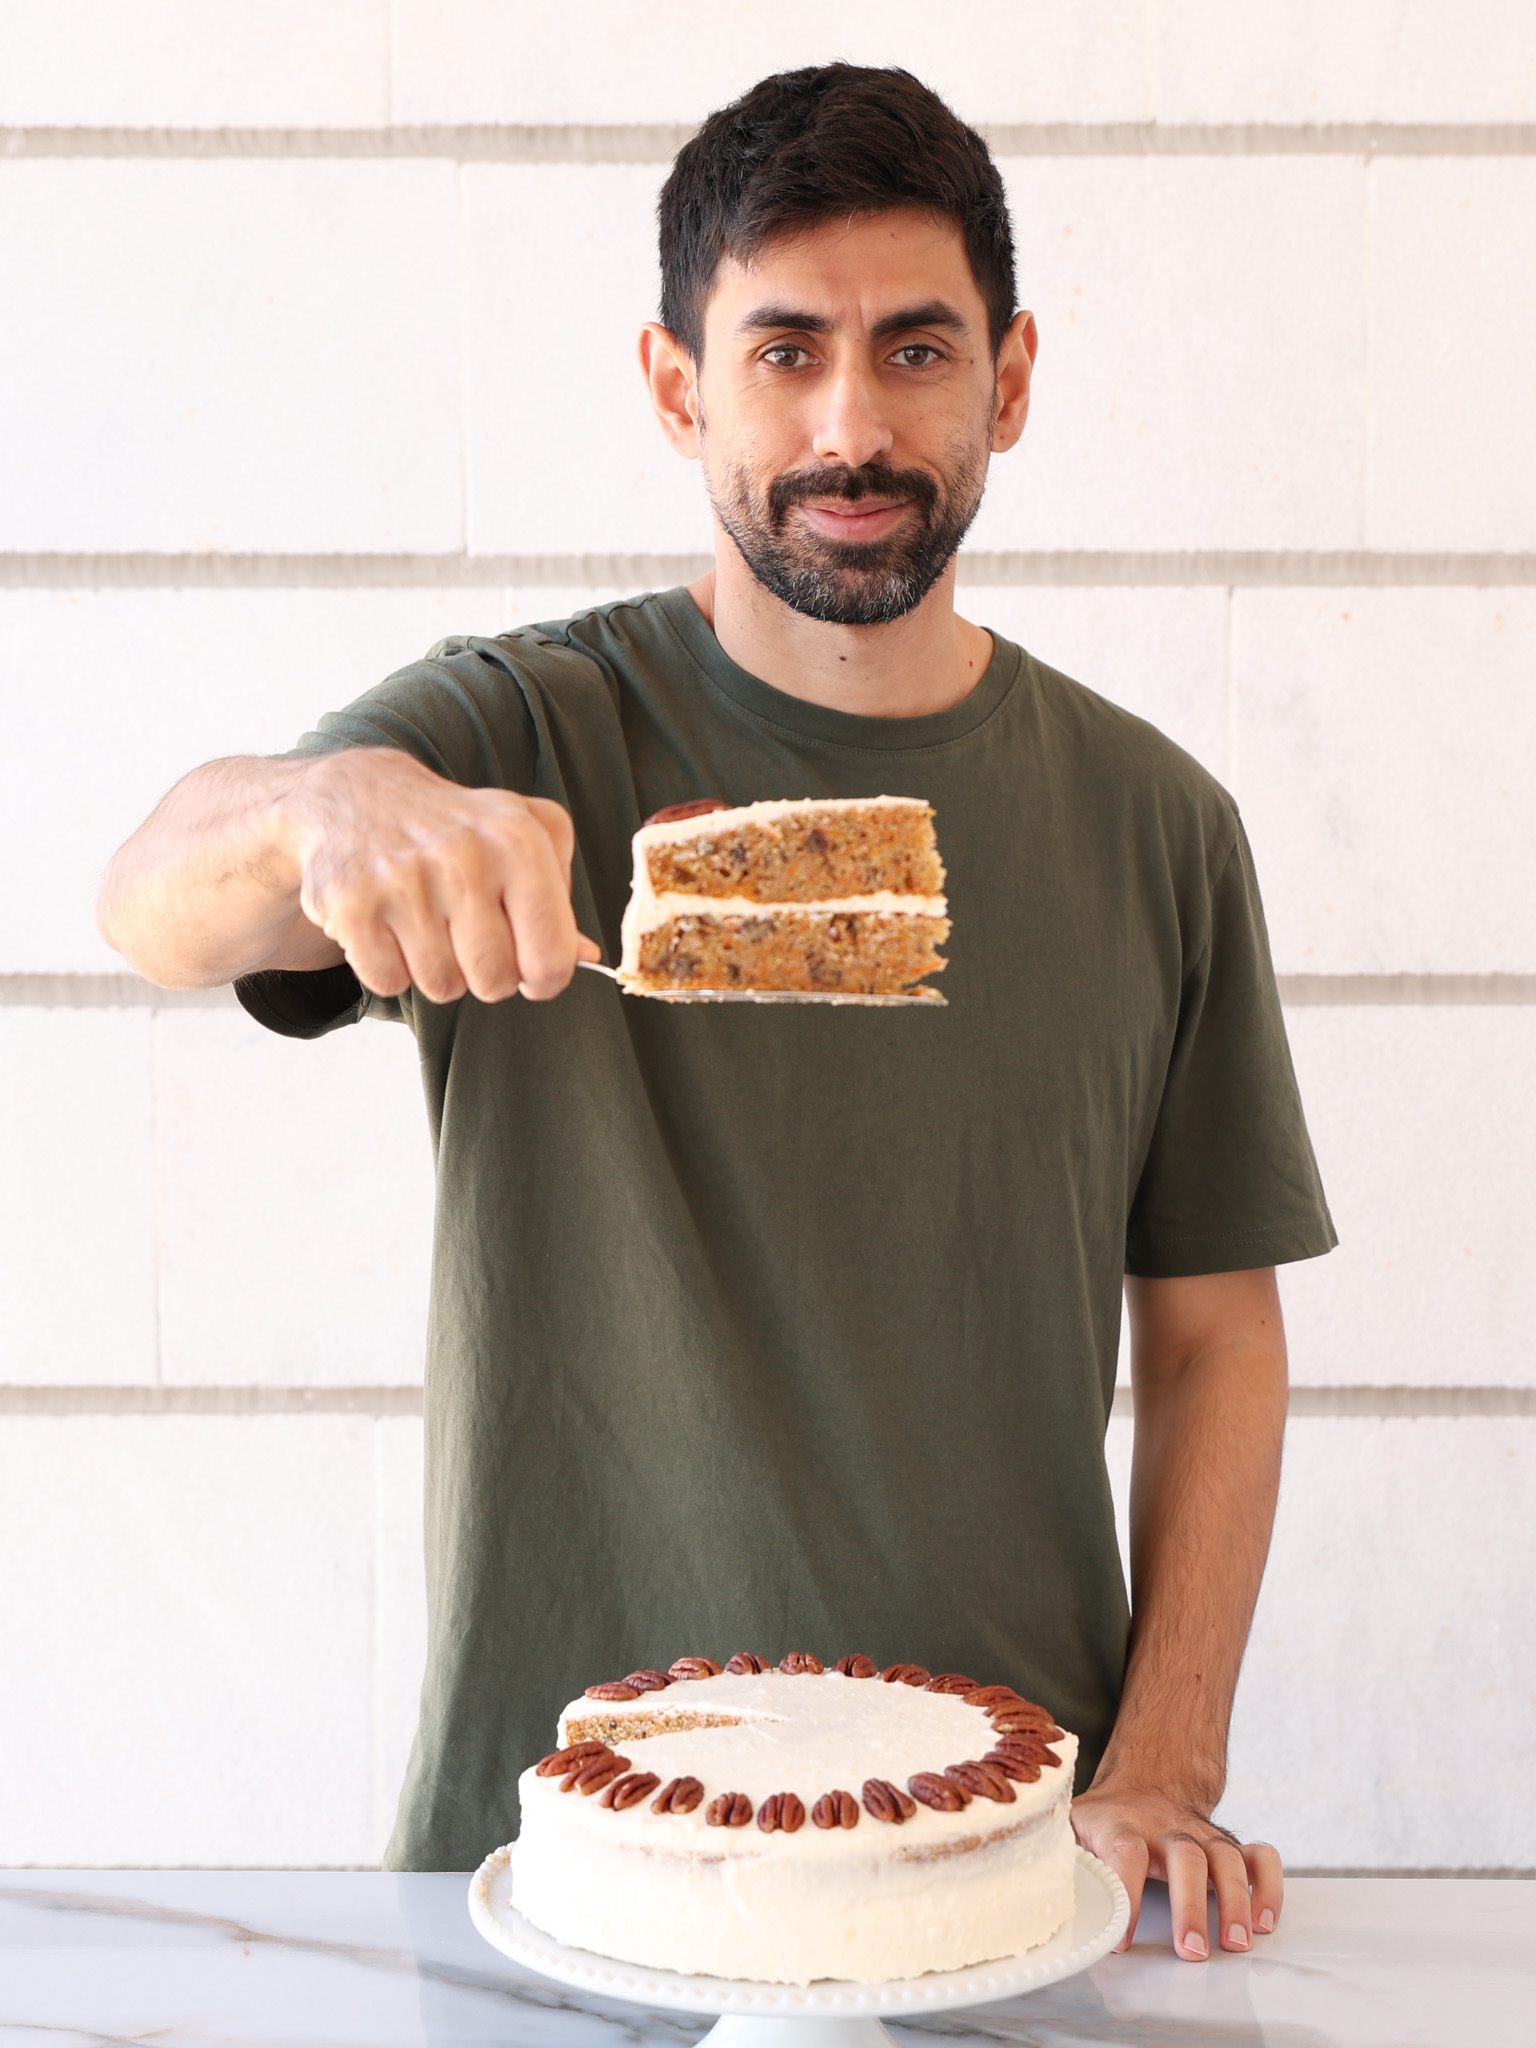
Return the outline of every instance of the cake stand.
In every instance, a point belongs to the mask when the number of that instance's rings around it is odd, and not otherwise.
[[[523,1966],[564,1986],[649,2007],[721,2016],[705,2038],[710,2048],[895,2048],[880,2016],[909,2016],[990,2003],[1044,1987],[1083,1970],[1109,1952],[1122,1937],[1129,1920],[1129,1900],[1118,1876],[1089,1852],[1077,1848],[1075,1914],[1052,1940],[1022,1955],[955,1971],[875,1984],[825,1980],[805,1987],[667,1973],[565,1946],[537,1929],[510,1905],[510,1863],[504,1849],[489,1857],[471,1881],[468,1904],[475,1927],[494,1947]]]

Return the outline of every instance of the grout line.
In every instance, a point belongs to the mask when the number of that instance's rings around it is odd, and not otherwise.
[[[615,164],[666,164],[696,131],[694,123],[565,124],[483,123],[314,128],[252,127],[207,128],[12,125],[0,127],[0,158],[269,159],[280,158],[447,159],[460,162]],[[1066,122],[978,124],[994,155],[1000,158],[1212,156],[1476,157],[1536,155],[1536,123],[1265,123]]]
[[[1294,1417],[1317,1418],[1420,1419],[1432,1417],[1536,1417],[1536,1386],[1415,1387],[1411,1386],[1291,1386],[1288,1413]],[[1111,1414],[1119,1419],[1134,1417],[1132,1389],[1120,1385],[1114,1392]]]
[[[1281,1002],[1288,1008],[1536,1006],[1536,974],[1279,974]],[[186,1008],[234,1009],[236,1002],[230,986],[185,990],[163,990],[131,974],[0,973],[0,1007],[49,1009],[148,1008],[155,1011]]]
[[[1287,1868],[1287,1878],[1334,1879],[1389,1879],[1526,1880],[1536,1879],[1536,1867],[1500,1866],[1473,1867],[1437,1866],[1415,1867],[1318,1867]]]
[[[376,1419],[422,1415],[424,1390],[418,1385],[389,1386],[141,1385],[113,1386],[0,1384],[0,1415],[25,1416],[201,1415],[205,1416],[364,1415]],[[1482,1386],[1293,1386],[1289,1410],[1293,1416],[1349,1418],[1536,1417],[1536,1386]],[[1123,1418],[1134,1413],[1130,1388],[1115,1390],[1112,1413]]]
[[[162,989],[130,973],[65,973],[43,974],[0,974],[0,1008],[90,1009],[97,1008],[148,1008],[155,1011],[185,1008],[238,1008],[231,986],[184,990]]]
[[[1393,1006],[1419,1007],[1536,1005],[1536,974],[1403,974],[1305,974],[1276,976],[1282,1001],[1287,1008]]]
[[[714,565],[710,553],[617,552],[588,554],[119,552],[87,553],[0,552],[0,589],[374,588],[533,587],[636,589],[687,583]],[[956,571],[960,586],[1265,587],[1510,587],[1536,584],[1536,552],[1421,552],[1360,549],[1307,551],[972,551],[960,553]]]
[[[205,1386],[173,1385],[137,1386],[17,1385],[0,1385],[0,1415],[91,1416],[176,1414],[214,1416],[313,1415],[351,1414],[379,1418],[420,1416],[424,1410],[421,1386]]]

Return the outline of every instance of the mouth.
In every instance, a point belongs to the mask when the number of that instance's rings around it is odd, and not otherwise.
[[[814,531],[826,537],[848,542],[868,542],[881,540],[894,529],[914,502],[909,498],[872,502],[865,498],[855,501],[843,500],[821,505],[802,502],[797,509]]]

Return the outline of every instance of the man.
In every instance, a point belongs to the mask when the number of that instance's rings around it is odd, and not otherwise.
[[[981,141],[908,74],[837,66],[771,78],[711,119],[679,156],[661,203],[663,306],[640,351],[662,430],[702,467],[716,522],[716,569],[692,586],[489,641],[449,641],[276,759],[213,762],[182,781],[112,863],[101,928],[144,975],[169,986],[235,982],[255,1017],[300,1038],[373,1014],[404,1018],[418,1037],[438,1158],[439,1212],[427,1385],[429,1657],[420,1724],[389,1862],[464,1868],[515,1829],[515,1775],[547,1745],[557,1706],[593,1679],[691,1652],[855,1650],[1017,1684],[1084,1738],[1077,1832],[1139,1892],[1148,1873],[1168,1878],[1177,1952],[1202,1957],[1212,1888],[1224,1946],[1242,1948],[1280,1912],[1279,1858],[1213,1827],[1233,1690],[1269,1536],[1287,1395],[1273,1266],[1333,1243],[1294,1088],[1248,853],[1231,799],[1170,742],[954,612],[954,553],[978,506],[988,463],[1024,430],[1036,330],[1015,304],[1011,233],[1001,183]],[[942,1012],[676,1007],[628,999],[577,962],[615,956],[634,828],[674,802],[882,793],[933,802],[955,923]],[[1132,1313],[1136,1421],[1129,1621],[1103,1461],[1123,1281]]]

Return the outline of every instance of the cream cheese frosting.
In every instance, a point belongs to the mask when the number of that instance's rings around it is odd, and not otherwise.
[[[830,1977],[880,1981],[1016,1954],[1051,1937],[1072,1910],[1074,1854],[1068,1811],[1077,1741],[1069,1734],[1050,1742],[1060,1764],[1044,1764],[1035,1783],[1013,1782],[1011,1801],[977,1797],[953,1812],[920,1805],[900,1824],[879,1820],[861,1804],[856,1826],[816,1827],[808,1817],[821,1795],[845,1790],[858,1802],[865,1780],[883,1780],[903,1789],[912,1777],[983,1757],[998,1739],[986,1713],[955,1694],[828,1673],[723,1675],[677,1684],[632,1700],[575,1700],[560,1718],[560,1744],[596,1739],[622,1751],[633,1772],[700,1780],[703,1793],[691,1812],[655,1812],[650,1794],[621,1811],[530,1770],[520,1780],[524,1825],[512,1853],[513,1902],[530,1920],[562,1941],[624,1959],[686,1972],[794,1983]],[[772,1794],[794,1794],[808,1818],[795,1832],[708,1823],[709,1805],[720,1793],[744,1794],[755,1816]]]

